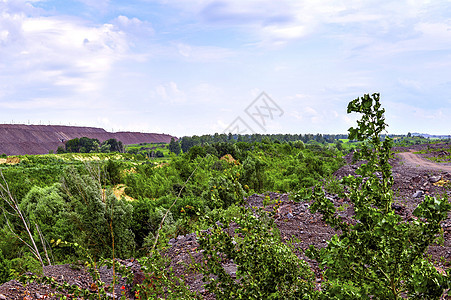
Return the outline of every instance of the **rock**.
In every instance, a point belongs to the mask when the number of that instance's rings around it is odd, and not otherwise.
[[[429,180],[431,183],[435,183],[439,181],[440,179],[441,181],[441,176],[439,175],[437,176],[431,176],[429,179]]]
[[[421,191],[417,191],[411,196],[414,198],[420,198],[422,197],[424,193]]]
[[[145,279],[145,273],[140,270],[139,270],[134,273],[133,283],[131,284],[134,286],[139,284],[139,285],[143,284],[143,283]]]
[[[404,208],[400,205],[398,204],[392,204],[392,209],[394,209],[394,210],[399,212],[400,211]]]
[[[112,293],[106,293],[106,295],[108,298],[109,299],[117,299],[118,296],[116,295],[115,294],[114,297]]]
[[[196,235],[193,233],[186,236],[186,238],[187,241],[192,241],[194,240],[195,242],[196,238]]]
[[[229,264],[223,265],[224,271],[229,274],[232,278],[236,278],[237,266],[238,265],[231,263],[233,264]]]

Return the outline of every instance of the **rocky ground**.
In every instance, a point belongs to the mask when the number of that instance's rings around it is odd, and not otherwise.
[[[395,209],[403,218],[409,219],[416,206],[423,200],[425,195],[446,195],[451,196],[448,181],[451,182],[451,164],[435,164],[412,152],[423,149],[427,146],[419,145],[409,148],[396,148],[398,153],[391,162],[394,179]],[[288,194],[267,193],[263,195],[254,194],[247,199],[247,207],[263,207],[263,200],[267,195],[273,200],[278,199],[281,203],[274,217],[283,239],[287,240],[294,237],[299,240],[297,248],[304,250],[310,245],[325,247],[329,238],[336,233],[322,222],[320,213],[311,214],[309,210],[310,202],[295,202],[291,200]],[[171,259],[171,264],[177,274],[185,274],[187,283],[191,289],[206,299],[214,299],[213,295],[208,294],[204,289],[201,275],[186,267],[193,257],[196,262],[201,262],[202,254],[198,249],[197,236],[193,233],[172,239],[167,254]],[[50,298],[51,290],[47,285],[30,284],[25,287],[16,281],[10,281],[0,286],[0,299],[41,299]],[[74,268],[66,265],[48,266],[44,269],[45,275],[53,277],[58,281],[66,281],[84,288],[92,288],[92,282],[86,272],[82,269]],[[447,268],[446,262],[450,261],[451,255],[451,215],[442,224],[444,231],[444,245],[432,245],[429,249],[429,253],[436,262],[436,266],[439,270]],[[327,195],[337,207],[341,207],[340,213],[344,218],[352,216],[352,208],[347,201],[333,194]],[[358,165],[352,164],[351,157],[347,156],[347,164],[336,172],[335,176],[339,178],[349,175],[354,175]],[[99,270],[104,282],[111,282],[112,276],[112,271],[104,267]],[[121,287],[125,286],[129,296],[131,295],[129,286],[122,280],[116,286],[116,295],[121,295]],[[234,277],[237,269],[236,265],[230,263],[224,265],[225,270]],[[314,271],[319,275],[318,269],[315,261],[310,260],[299,251],[299,255],[309,263]],[[139,267],[135,261],[129,260],[121,262],[137,271]],[[321,277],[317,275],[317,284],[321,285]]]

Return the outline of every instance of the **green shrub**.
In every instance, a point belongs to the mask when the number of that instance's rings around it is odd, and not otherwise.
[[[349,138],[364,142],[361,151],[356,153],[356,157],[365,161],[355,172],[362,177],[345,176],[341,183],[346,187],[347,195],[354,208],[353,222],[344,221],[336,213],[336,209],[331,200],[327,199],[319,185],[312,196],[316,200],[311,207],[312,213],[319,211],[323,214],[323,220],[337,230],[341,230],[343,234],[332,237],[326,248],[317,249],[312,246],[306,254],[312,258],[316,259],[325,270],[324,274],[327,282],[323,290],[324,298],[345,299],[349,298],[368,299],[399,299],[407,294],[415,299],[438,299],[449,284],[448,279],[439,273],[424,256],[427,247],[435,241],[442,231],[439,223],[445,219],[451,206],[447,199],[428,197],[414,209],[413,214],[416,218],[406,223],[392,208],[393,198],[393,179],[389,162],[392,140],[386,137],[382,143],[379,135],[386,128],[383,110],[379,101],[379,94],[365,95],[350,102],[347,113],[354,112],[362,113],[362,119],[358,121],[358,128],[349,128]]]
[[[73,239],[84,248],[90,251],[95,258],[104,257],[111,257],[113,244],[115,247],[115,255],[118,257],[128,257],[133,251],[135,246],[133,233],[130,228],[132,217],[133,207],[127,201],[119,200],[108,190],[104,191],[101,187],[98,179],[94,178],[89,175],[83,175],[70,166],[65,172],[62,183],[62,188],[63,198],[71,205],[71,220],[74,222],[77,232]]]
[[[9,260],[6,260],[3,255],[1,249],[0,252],[0,284],[1,284],[8,281],[11,277],[10,267],[10,263]]]
[[[315,294],[314,289],[314,276],[307,263],[297,257],[289,246],[282,243],[277,229],[270,218],[266,217],[265,212],[260,212],[260,216],[255,216],[253,212],[243,210],[240,217],[229,219],[224,219],[216,223],[212,229],[201,234],[199,240],[200,248],[204,250],[203,254],[205,263],[201,268],[204,275],[210,281],[206,286],[207,290],[215,294],[217,299],[307,299]],[[233,261],[237,266],[236,279],[225,270],[221,262]],[[231,220],[236,224],[233,234],[220,224],[228,224]]]
[[[245,194],[244,190],[241,185],[237,178],[232,176],[225,177],[227,176],[221,176],[209,179],[209,189],[202,194],[202,196],[205,200],[206,205],[212,208],[226,208],[233,204],[243,203]],[[226,168],[225,172],[229,171]]]
[[[35,274],[42,274],[42,266],[38,260],[31,254],[31,253],[27,252],[22,255],[22,256],[15,258],[10,261],[11,274],[13,278],[16,278],[21,275],[27,272],[31,272]]]

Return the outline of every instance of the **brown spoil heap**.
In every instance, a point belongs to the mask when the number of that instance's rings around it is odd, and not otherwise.
[[[31,125],[9,124],[0,124],[0,154],[4,153],[8,155],[41,154],[47,154],[51,150],[56,151],[59,146],[64,146],[64,142],[71,139],[85,137],[98,139],[101,142],[113,138],[125,144],[152,143],[169,143],[172,138],[176,138],[167,134],[132,132],[120,132],[110,133],[101,128],[51,125]]]

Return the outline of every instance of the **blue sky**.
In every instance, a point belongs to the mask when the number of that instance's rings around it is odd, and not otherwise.
[[[178,136],[222,132],[239,119],[239,131],[267,133],[346,133],[357,117],[346,114],[347,102],[366,93],[380,92],[390,133],[418,132],[451,135],[451,1],[350,1],[231,0],[225,1],[203,0],[148,0],[134,1],[92,0],[38,1],[0,0],[0,123],[55,124],[102,127],[109,131],[134,131],[168,133]],[[268,99],[257,98],[265,91]],[[259,106],[259,115],[251,110]]]

